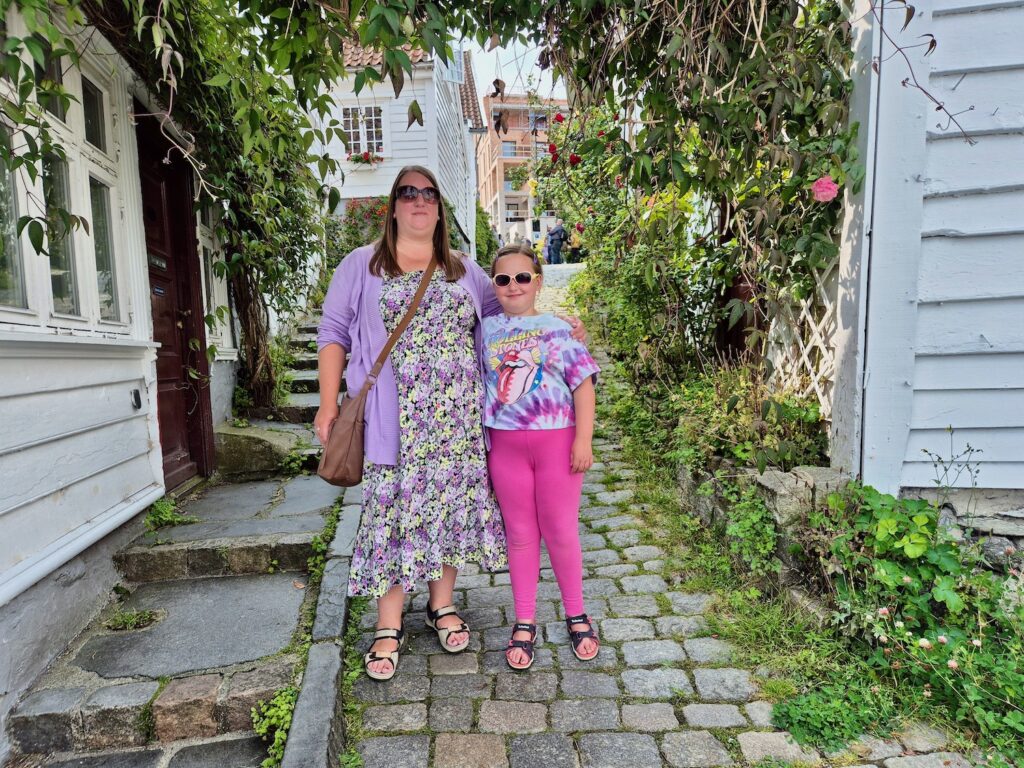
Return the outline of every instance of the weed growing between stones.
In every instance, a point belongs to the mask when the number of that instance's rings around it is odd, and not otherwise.
[[[157,620],[157,613],[151,610],[126,610],[119,607],[113,615],[104,622],[105,627],[113,631],[123,631],[140,629],[150,625]]]
[[[347,746],[346,751],[338,757],[341,768],[362,768],[362,759],[355,746],[363,737],[363,717],[364,705],[352,694],[353,686],[362,673],[362,653],[360,649],[360,620],[370,607],[369,598],[357,597],[350,600],[348,612],[348,622],[343,644],[344,652],[341,694]]]
[[[151,742],[155,737],[155,717],[153,711],[153,705],[156,700],[161,694],[171,679],[165,676],[161,676],[158,680],[159,685],[157,689],[143,707],[136,720],[136,726],[146,743]]]
[[[280,765],[283,758],[289,730],[299,691],[296,685],[290,685],[277,691],[269,702],[259,702],[252,710],[252,719],[254,731],[265,741],[269,741],[268,756],[262,763],[263,768],[275,768]]]
[[[176,502],[172,499],[165,497],[158,500],[150,507],[144,521],[147,532],[153,532],[163,528],[191,524],[199,521],[196,517],[184,515],[177,511]]]

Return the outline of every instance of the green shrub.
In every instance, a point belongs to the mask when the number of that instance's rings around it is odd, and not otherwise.
[[[827,439],[816,400],[781,391],[774,391],[767,385],[761,367],[751,364],[725,366],[685,381],[674,399],[679,414],[675,435],[684,464],[695,469],[706,469],[716,457],[730,458],[738,466],[756,467],[761,473],[768,465],[786,471],[800,465],[819,465],[827,463]]]
[[[981,744],[990,748],[1010,762],[1024,760],[1024,677],[1019,662],[1024,653],[1024,609],[1020,601],[1019,582],[988,571],[976,546],[956,541],[939,524],[937,506],[919,499],[900,499],[852,483],[845,491],[830,495],[826,508],[813,512],[801,537],[802,548],[817,562],[820,582],[830,586],[836,610],[834,620],[879,673],[889,675],[917,694],[921,701],[980,735]]]
[[[266,702],[259,702],[251,711],[253,729],[268,745],[268,756],[261,764],[263,768],[276,768],[282,762],[288,735],[299,691],[295,685],[289,685],[277,691],[273,698]]]

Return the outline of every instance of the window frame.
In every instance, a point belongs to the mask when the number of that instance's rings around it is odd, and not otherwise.
[[[78,306],[76,314],[56,311],[52,293],[49,255],[37,253],[29,240],[27,228],[18,239],[21,249],[27,308],[0,305],[0,324],[20,328],[101,333],[127,337],[144,329],[135,326],[132,289],[135,271],[130,261],[128,243],[130,236],[124,225],[125,197],[133,189],[126,161],[133,153],[123,153],[123,127],[128,124],[120,120],[127,93],[116,75],[103,73],[110,53],[101,39],[83,53],[78,63],[72,66],[65,57],[61,57],[62,85],[73,98],[62,119],[46,110],[50,130],[65,152],[70,213],[85,218],[90,226],[74,228],[69,235],[75,274]],[[111,261],[118,313],[116,318],[103,318],[101,314],[96,257],[95,229],[92,225],[91,178],[107,187]],[[12,176],[18,216],[45,216],[42,176],[33,181],[20,169]],[[100,149],[86,140],[83,77],[100,93],[102,100],[101,116],[105,148]],[[7,34],[18,36],[28,34],[24,20],[13,9],[7,16]],[[13,96],[13,83],[0,79],[0,96]],[[16,152],[24,146],[24,139],[15,139]]]
[[[342,143],[344,153],[358,154],[369,150],[365,148],[367,143],[366,122],[361,116],[367,110],[380,109],[381,133],[381,151],[372,153],[385,159],[391,157],[391,138],[389,109],[387,104],[378,104],[374,103],[368,104],[353,101],[339,103],[339,123],[345,136],[349,138],[350,134],[345,128],[346,122],[346,112],[353,110],[360,112],[358,139],[360,145],[358,150],[352,148],[351,143],[347,146]]]

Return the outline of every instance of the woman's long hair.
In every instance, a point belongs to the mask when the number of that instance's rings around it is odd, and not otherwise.
[[[418,173],[426,177],[435,188],[441,190],[435,176],[429,169],[418,165],[410,165],[402,168],[397,175],[389,195],[385,225],[383,235],[377,243],[369,265],[370,273],[379,276],[385,274],[393,278],[403,274],[398,262],[397,254],[398,226],[395,216],[395,209],[397,201],[397,191],[404,176],[411,173]],[[443,195],[440,195],[438,201],[438,218],[433,235],[434,257],[449,282],[457,281],[466,274],[466,269],[462,259],[462,254],[450,248],[447,218]]]

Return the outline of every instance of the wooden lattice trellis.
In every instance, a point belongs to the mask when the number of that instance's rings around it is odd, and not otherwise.
[[[835,360],[834,334],[836,330],[839,262],[838,257],[822,269],[814,271],[814,291],[812,296],[798,302],[780,304],[769,330],[769,357],[774,365],[773,385],[808,396],[815,396],[820,404],[822,418],[831,421]]]

